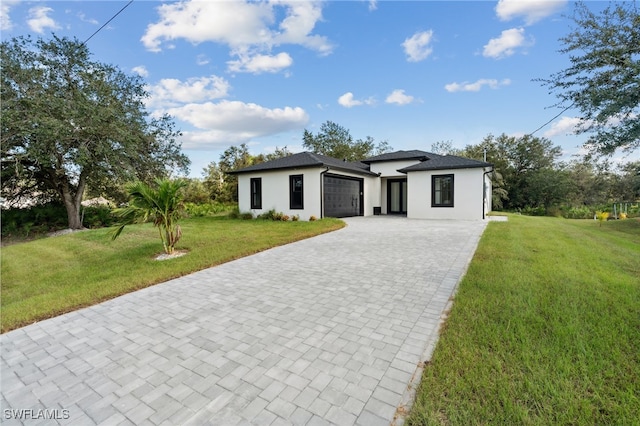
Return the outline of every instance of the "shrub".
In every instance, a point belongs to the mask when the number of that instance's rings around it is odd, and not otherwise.
[[[280,221],[287,221],[291,218],[290,217],[281,212],[277,212],[273,209],[272,209],[256,217],[259,219],[265,220]]]
[[[570,219],[589,219],[593,218],[593,209],[586,206],[579,207],[574,207],[564,208],[562,211],[562,217]]]
[[[63,229],[68,226],[67,215],[65,207],[60,203],[53,202],[26,208],[20,208],[4,209],[0,211],[1,231],[2,237],[11,236],[20,236],[27,237],[33,233],[43,233]]]
[[[596,211],[596,217],[599,222],[600,222],[600,226],[602,226],[602,222],[608,220],[609,216],[609,213],[607,212],[598,211],[597,213]]]
[[[532,207],[528,206],[521,209],[520,213],[524,215],[533,216],[545,216],[547,213],[545,207]]]
[[[239,208],[237,206],[231,210],[228,214],[227,217],[231,219],[233,219],[250,220],[254,218],[253,213],[249,212],[240,212]]]
[[[291,220],[295,222],[295,221],[299,221],[300,218],[299,215],[295,215],[291,217]]]
[[[279,217],[278,219],[276,218],[278,214],[274,209],[272,209],[268,211],[257,216],[257,219],[268,220],[279,220]]]
[[[313,215],[312,214],[309,218],[309,221],[315,221],[318,219]]]
[[[83,223],[84,226],[90,228],[96,228],[112,226],[116,223],[116,219],[112,212],[112,209],[106,206],[92,206],[90,207],[84,207],[82,211]]]
[[[201,203],[194,203],[190,202],[185,204],[185,210],[187,214],[191,217],[200,217],[215,216],[221,214],[225,212],[234,212],[235,204],[226,204],[217,202]]]
[[[228,218],[233,219],[239,219],[241,215],[238,207],[233,208],[228,214]]]

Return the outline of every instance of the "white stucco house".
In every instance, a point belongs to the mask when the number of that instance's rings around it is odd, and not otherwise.
[[[409,218],[434,219],[483,220],[491,210],[491,182],[488,175],[493,169],[492,164],[456,156],[435,154],[417,150],[388,153],[369,158],[359,162],[349,162],[310,152],[303,152],[234,171],[238,178],[239,211],[259,215],[272,209],[290,216],[298,215],[302,221],[310,218],[382,215],[405,215]]]

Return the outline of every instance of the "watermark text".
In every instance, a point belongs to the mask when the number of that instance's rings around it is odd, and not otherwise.
[[[24,420],[41,420],[45,419],[50,420],[66,420],[70,418],[70,414],[68,409],[3,409],[3,415],[5,420],[13,419]]]

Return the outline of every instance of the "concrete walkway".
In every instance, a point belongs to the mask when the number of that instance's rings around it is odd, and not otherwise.
[[[487,222],[429,221],[387,217],[347,218],[348,226],[341,230],[270,250],[145,289],[87,308],[1,335],[2,424],[137,425],[222,425],[245,424],[268,425],[390,425],[399,406],[409,400],[407,390],[419,363],[431,355],[441,315],[473,255]]]

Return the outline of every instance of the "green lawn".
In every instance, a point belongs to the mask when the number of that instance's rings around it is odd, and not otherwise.
[[[149,224],[127,227],[117,241],[111,241],[107,229],[89,230],[68,235],[44,239],[3,247],[1,251],[1,328],[3,332],[40,320],[96,303],[129,292],[270,248],[344,227],[343,221],[328,219],[312,222],[280,222],[257,220],[232,220],[224,218],[203,217],[182,220],[183,237],[176,248],[190,251],[186,256],[163,261],[155,261],[153,257],[163,251],[157,230]]]
[[[466,276],[463,280],[431,361],[425,368],[417,399],[408,419],[408,425],[538,425],[567,424],[575,425],[638,424],[640,417],[640,221],[634,220],[605,222],[600,228],[598,222],[510,215],[509,222],[493,222],[488,225]]]

